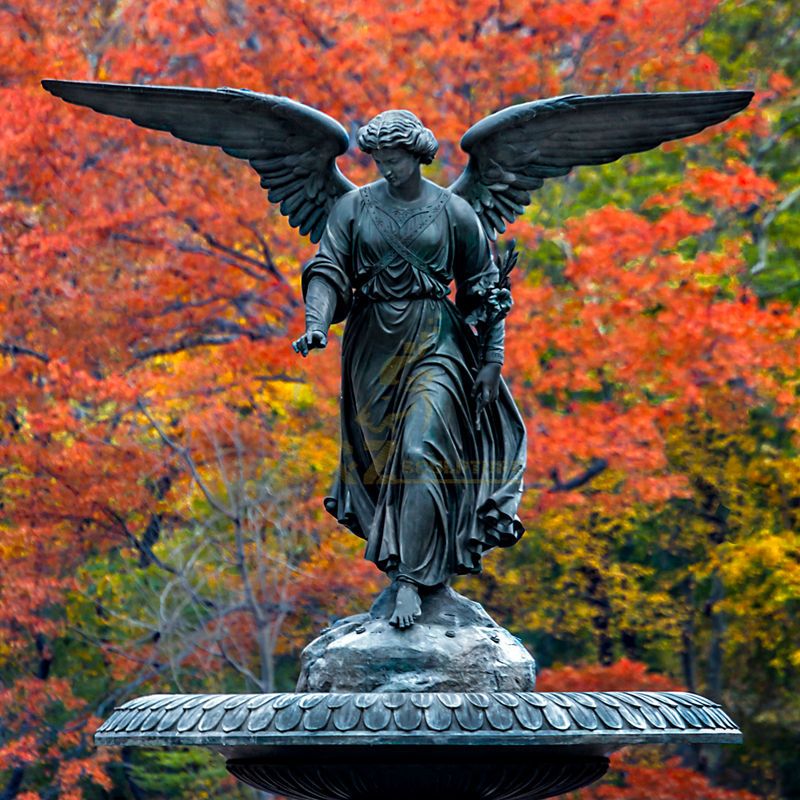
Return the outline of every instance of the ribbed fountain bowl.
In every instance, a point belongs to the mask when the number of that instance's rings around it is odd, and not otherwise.
[[[609,754],[627,745],[651,743],[740,743],[741,732],[719,705],[698,695],[672,692],[466,693],[291,693],[248,695],[153,695],[137,698],[116,709],[94,735],[98,746],[149,746],[202,745],[222,754],[232,775],[260,789],[304,800],[525,800],[557,796],[593,782],[607,771]]]

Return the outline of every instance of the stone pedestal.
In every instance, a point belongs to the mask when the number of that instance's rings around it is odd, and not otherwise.
[[[422,616],[411,629],[399,630],[388,623],[394,604],[395,586],[390,586],[379,595],[369,613],[342,619],[306,647],[301,657],[301,672],[297,687],[298,692],[454,692],[532,691],[535,687],[535,661],[519,640],[495,622],[480,605],[445,587],[421,596]]]

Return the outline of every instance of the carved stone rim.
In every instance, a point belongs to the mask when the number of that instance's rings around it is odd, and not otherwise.
[[[580,746],[588,751],[609,753],[628,744],[685,741],[700,743],[738,743],[743,739],[737,726],[715,702],[694,694],[674,692],[456,693],[419,693],[290,693],[247,695],[150,695],[132,700],[115,710],[94,735],[97,745],[130,746],[203,745],[232,755],[258,746],[391,745],[508,745],[546,747]]]

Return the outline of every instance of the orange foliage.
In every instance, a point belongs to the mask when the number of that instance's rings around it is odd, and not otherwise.
[[[747,791],[722,789],[713,785],[701,773],[682,764],[679,757],[662,757],[661,752],[625,750],[612,756],[610,772],[601,784],[575,793],[578,800],[679,800],[758,800],[757,796]],[[683,688],[668,677],[648,672],[646,665],[625,658],[608,667],[594,665],[544,670],[537,678],[537,691],[679,691]]]
[[[579,800],[675,800],[679,798],[683,800],[759,800],[757,796],[745,790],[728,790],[712,785],[709,780],[695,770],[682,766],[680,758],[670,758],[654,766],[632,763],[628,763],[624,754],[617,754],[611,758],[611,770],[606,784],[578,792]]]
[[[621,659],[611,666],[589,665],[578,667],[561,667],[542,670],[537,677],[537,691],[561,691],[565,692],[598,691],[679,691],[683,688],[669,677],[649,672],[645,664],[627,659]]]
[[[241,87],[293,96],[355,126],[386,107],[412,107],[442,140],[439,176],[444,182],[464,165],[456,142],[467,126],[499,106],[560,93],[718,88],[718,66],[696,47],[696,37],[718,2],[607,0],[567,3],[550,0],[408,0],[392,3],[290,0],[257,4],[156,0],[146,4],[13,0],[0,6],[0,81],[5,89],[0,140],[4,193],[0,207],[0,442],[4,517],[0,522],[0,662],[15,665],[15,678],[0,693],[0,724],[11,736],[0,752],[0,769],[37,762],[62,797],[78,797],[89,782],[106,788],[105,755],[89,750],[90,700],[73,694],[65,656],[65,601],[88,590],[74,576],[90,560],[118,554],[124,563],[157,563],[160,530],[181,531],[195,519],[204,480],[220,498],[230,469],[255,474],[267,462],[283,481],[278,520],[303,540],[306,569],[285,597],[296,624],[346,610],[348,602],[375,589],[375,573],[354,561],[318,504],[331,476],[336,429],[337,345],[301,364],[288,346],[301,327],[298,266],[312,251],[267,204],[251,171],[223,155],[58,103],[38,88],[42,77]],[[695,258],[675,254],[678,247],[714,233],[718,214],[770,198],[775,188],[739,160],[738,153],[769,130],[765,112],[758,108],[729,123],[728,164],[692,167],[681,184],[655,196],[640,213],[608,206],[569,221],[562,233],[568,258],[561,286],[533,275],[516,281],[506,371],[529,425],[529,509],[584,500],[577,492],[550,493],[552,470],[576,468],[601,455],[620,478],[597,503],[660,502],[685,490],[665,469],[663,429],[718,386],[733,386],[745,404],[769,399],[786,416],[796,415],[797,313],[776,304],[762,306],[735,282],[743,262],[737,242],[699,248]],[[116,652],[107,640],[96,645],[112,691],[140,690],[161,680],[153,642],[143,636]],[[522,219],[518,238],[531,246],[555,234]],[[232,616],[230,636],[241,644],[252,635],[252,623]],[[356,155],[346,169],[358,181],[373,175],[366,160]],[[191,666],[219,669],[219,657],[194,654]],[[787,91],[786,77],[776,74],[769,81],[772,95]],[[36,788],[24,783],[16,800],[37,799]],[[632,665],[620,678],[638,683]],[[66,745],[56,727],[76,738]]]

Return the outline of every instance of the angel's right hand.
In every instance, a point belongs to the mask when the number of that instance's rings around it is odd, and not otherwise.
[[[305,358],[311,349],[321,349],[325,348],[328,342],[328,337],[323,331],[309,329],[300,337],[293,342],[292,346],[295,352],[299,353]]]

